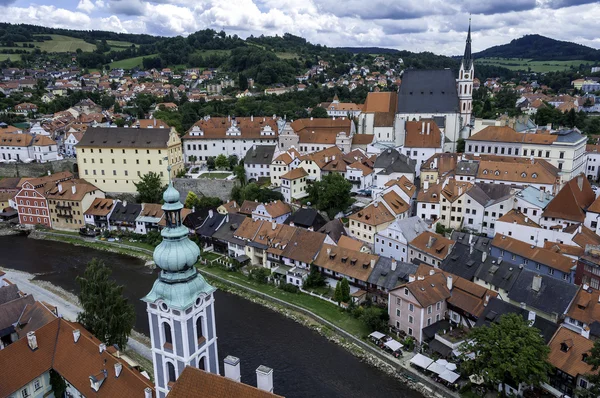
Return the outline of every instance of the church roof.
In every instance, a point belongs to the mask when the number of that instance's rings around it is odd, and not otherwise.
[[[459,111],[459,104],[455,77],[451,69],[433,70],[413,70],[409,69],[404,71],[398,97],[398,105],[397,112],[402,114],[409,113],[455,113]]]

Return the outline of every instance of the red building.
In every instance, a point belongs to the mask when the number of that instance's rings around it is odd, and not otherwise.
[[[19,217],[19,224],[33,226],[38,224],[51,227],[51,219],[46,194],[60,182],[72,179],[74,174],[68,172],[63,172],[38,178],[23,179],[20,184],[20,190],[16,195],[14,199],[16,204]]]
[[[586,245],[585,254],[578,259],[575,278],[575,283],[579,285],[586,284],[595,289],[600,289],[600,246]]]

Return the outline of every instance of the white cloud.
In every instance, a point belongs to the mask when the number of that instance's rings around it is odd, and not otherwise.
[[[56,0],[56,6],[31,5],[27,7],[5,6],[7,0],[0,0],[0,20],[8,22],[19,20],[41,25],[80,29],[102,29],[122,32],[155,34],[169,36],[189,34],[201,29],[210,28],[241,36],[282,34],[287,32],[303,37],[312,42],[333,46],[379,46],[416,51],[430,51],[441,54],[457,55],[463,52],[469,13],[473,11],[473,49],[477,51],[529,34],[537,33],[561,40],[574,41],[600,49],[600,38],[596,38],[597,23],[596,16],[600,14],[600,3],[585,4],[587,0],[506,0],[500,3],[465,0],[450,2],[439,0],[407,0],[400,2],[389,0],[370,0],[366,6],[364,0],[348,0],[342,3],[338,0],[205,0],[194,2],[187,0],[81,0],[71,9],[63,5],[63,1]]]

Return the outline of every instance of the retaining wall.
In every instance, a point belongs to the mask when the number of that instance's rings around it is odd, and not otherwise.
[[[39,177],[48,173],[49,170],[52,173],[67,171],[75,172],[78,170],[74,167],[76,164],[76,160],[72,158],[44,163],[4,163],[0,164],[0,177]]]
[[[191,191],[200,196],[217,197],[224,201],[229,201],[231,194],[231,190],[238,185],[237,180],[209,179],[197,179],[177,178],[173,180],[175,188],[180,191],[183,201],[189,191]]]

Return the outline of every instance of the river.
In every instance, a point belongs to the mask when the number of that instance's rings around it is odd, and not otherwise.
[[[289,397],[423,397],[420,393],[413,391],[397,380],[358,359],[348,352],[317,333],[271,310],[229,293],[216,291],[215,298],[219,359],[222,367],[223,358],[228,355],[239,356],[241,363],[242,381],[256,386],[255,370],[261,363],[274,369],[274,392]],[[75,276],[82,275],[86,264],[93,258],[99,258],[112,268],[114,280],[125,286],[124,294],[134,304],[136,312],[135,330],[148,335],[148,328],[145,304],[139,300],[150,290],[157,273],[144,266],[144,261],[131,257],[57,242],[29,239],[19,236],[0,237],[0,266],[36,274],[39,278],[76,294],[78,289]]]

